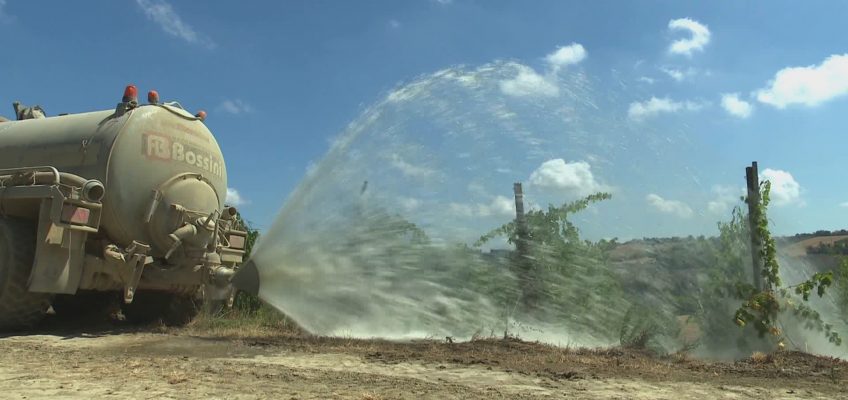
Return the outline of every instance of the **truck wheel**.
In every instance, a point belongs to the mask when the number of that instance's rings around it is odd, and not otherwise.
[[[30,328],[42,319],[50,305],[51,294],[28,292],[28,281],[34,262],[36,239],[36,230],[33,222],[8,218],[0,218],[0,331],[9,331]]]

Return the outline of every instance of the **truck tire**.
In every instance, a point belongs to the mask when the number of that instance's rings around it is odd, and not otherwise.
[[[122,312],[129,323],[147,324],[159,321],[168,326],[182,326],[192,321],[199,311],[201,306],[200,302],[192,296],[156,291],[138,291],[132,303],[122,305]]]
[[[30,221],[8,218],[0,218],[0,331],[11,331],[31,328],[43,318],[50,305],[51,295],[43,293],[33,293],[28,291],[28,282],[34,261],[36,240],[35,224]]]

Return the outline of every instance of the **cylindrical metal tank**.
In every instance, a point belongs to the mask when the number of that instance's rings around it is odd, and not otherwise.
[[[223,157],[218,143],[201,120],[175,105],[156,104],[140,106],[124,113],[117,113],[113,110],[0,123],[0,169],[36,166],[52,166],[63,172],[73,173],[84,178],[101,180],[106,188],[100,229],[106,238],[118,245],[127,246],[136,241],[151,245],[153,256],[163,256],[173,244],[168,236],[188,218],[208,216],[222,209],[226,194],[227,178]]]

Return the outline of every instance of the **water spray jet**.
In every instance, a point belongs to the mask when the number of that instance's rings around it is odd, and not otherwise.
[[[625,331],[641,336],[645,320],[666,329],[657,334],[674,339],[673,327],[684,317],[698,312],[696,307],[681,300],[703,284],[697,263],[679,255],[675,265],[667,265],[678,241],[649,238],[694,235],[716,235],[715,223],[729,216],[692,211],[715,201],[712,185],[737,185],[738,165],[723,164],[675,117],[635,120],[627,116],[627,104],[641,97],[577,69],[559,71],[548,83],[558,86],[557,96],[512,94],[503,86],[529,67],[508,61],[473,68],[450,68],[402,85],[357,117],[333,143],[326,156],[309,170],[255,247],[252,258],[233,276],[232,285],[258,296],[315,334],[397,339],[432,337],[516,336],[561,345],[596,347],[623,344]],[[533,246],[511,236],[517,203],[511,200],[515,182],[523,182],[522,205]],[[523,285],[519,264],[535,263],[540,285]],[[528,286],[538,292],[538,307],[521,307],[521,299]],[[663,351],[675,351],[673,339],[658,342]],[[678,276],[684,268],[692,268],[691,276]]]

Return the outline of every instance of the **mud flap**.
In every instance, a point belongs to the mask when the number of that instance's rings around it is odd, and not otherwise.
[[[30,276],[28,289],[32,292],[70,294],[75,294],[79,286],[83,270],[84,256],[84,249],[87,233],[81,231],[69,229],[55,224],[51,218],[52,199],[43,199],[41,205],[34,265]]]

